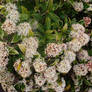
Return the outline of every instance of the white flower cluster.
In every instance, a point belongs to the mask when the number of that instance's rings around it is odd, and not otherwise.
[[[8,71],[6,68],[4,71],[1,72],[0,70],[0,83],[3,89],[5,92],[11,92],[11,91],[8,90],[13,84],[14,83],[14,79],[16,78],[14,76],[12,73],[9,72]],[[13,91],[12,92],[13,92]]]
[[[90,58],[90,56],[89,56],[87,51],[85,50],[80,50],[77,55],[77,56],[79,60],[83,60],[88,61]]]
[[[77,64],[79,65],[74,65],[73,69],[76,75],[79,76],[84,76],[88,73],[87,68],[85,64]]]
[[[3,31],[4,30],[7,34],[11,34],[16,32],[16,24],[12,21],[10,19],[6,19],[4,23],[3,23],[1,27]]]
[[[16,32],[16,24],[19,20],[19,11],[18,13],[17,8],[15,4],[9,3],[7,4],[6,5],[6,10],[8,13],[7,17],[6,15],[6,20],[5,21],[2,25],[1,27],[7,34],[11,34]]]
[[[35,74],[34,76],[36,84],[40,86],[41,88],[42,84],[43,86],[46,81],[45,77],[41,74],[39,75],[40,74]]]
[[[57,70],[61,73],[68,73],[70,71],[71,67],[70,62],[67,60],[63,60],[62,62],[61,60],[59,64],[57,64]]]
[[[58,44],[54,43],[51,43],[47,44],[47,49],[46,47],[45,52],[48,56],[49,57],[55,57],[61,53],[62,53],[62,51],[67,49],[67,48],[66,44]]]
[[[6,43],[5,42],[1,42],[0,40],[0,71],[4,71],[2,70],[5,69],[5,68],[8,63],[8,51],[6,47]]]
[[[13,10],[10,12],[9,13],[6,17],[6,19],[9,19],[15,23],[17,23],[19,20],[19,12],[17,10]]]
[[[64,89],[66,85],[65,81],[62,77],[62,83],[60,84],[56,83],[56,82],[51,85],[52,87],[51,88],[55,89],[56,92],[64,92]]]
[[[72,24],[72,30],[70,34],[70,36],[74,39],[68,43],[68,48],[75,52],[78,52],[82,46],[84,46],[89,42],[90,38],[85,32],[84,34],[85,30],[85,29],[82,25],[78,24]]]
[[[29,77],[31,74],[32,73],[30,69],[30,63],[29,63],[31,59],[23,61],[22,63],[20,59],[18,60],[14,63],[15,72],[16,71],[24,78]],[[29,61],[29,62],[28,63],[28,61]]]
[[[65,54],[64,59],[69,61],[71,65],[71,63],[76,59],[76,54],[72,51],[67,50],[66,52],[65,50]]]
[[[46,81],[52,85],[51,88],[55,89],[56,91],[57,92],[63,92],[65,87],[65,83],[64,79],[61,81],[64,81],[64,85],[62,84],[63,85],[59,85],[57,84],[58,74],[56,72],[56,66],[51,66],[47,67],[47,65],[43,59],[38,58],[34,60],[33,64],[34,68],[37,73],[34,75],[35,79],[35,83],[39,86],[43,88],[44,90],[48,88],[45,88],[43,87],[46,82]],[[63,91],[58,91],[61,90]],[[55,88],[55,86],[56,86],[56,87]]]
[[[17,10],[17,9],[16,5],[11,3],[7,3],[6,6],[6,10],[7,12],[11,12],[13,10]]]
[[[19,35],[27,36],[32,29],[29,23],[25,22],[24,23],[20,23],[17,27],[18,36]]]
[[[68,49],[72,51],[77,52],[81,49],[82,46],[78,39],[73,39],[72,41],[68,42]]]
[[[12,22],[17,23],[19,20],[19,11],[18,13],[17,8],[15,4],[9,3],[7,4],[6,5],[6,11],[8,12],[8,16],[7,14],[6,19],[10,19]]]
[[[23,44],[24,45],[26,49],[25,56],[27,58],[32,58],[34,54],[35,56],[37,53],[38,43],[38,39],[35,37],[28,37],[30,38],[25,38],[21,44]]]
[[[39,58],[35,59],[35,61],[33,62],[33,66],[34,66],[36,72],[44,72],[46,70],[47,66],[47,65],[44,60],[43,60]]]
[[[83,10],[84,7],[82,2],[77,2],[77,1],[73,3],[73,8],[74,6],[75,11],[79,12]]]

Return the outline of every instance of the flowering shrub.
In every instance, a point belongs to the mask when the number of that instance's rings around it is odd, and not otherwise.
[[[5,92],[92,92],[92,30],[92,25],[91,21],[92,15],[91,16],[92,8],[92,0],[0,0],[0,83],[2,87]]]

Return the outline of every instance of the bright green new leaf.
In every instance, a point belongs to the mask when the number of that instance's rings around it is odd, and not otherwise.
[[[18,55],[19,53],[15,48],[11,47],[7,46],[9,47],[7,47],[10,55]]]
[[[46,27],[46,31],[47,30],[51,29],[51,19],[48,17],[46,17],[45,23]]]
[[[22,53],[24,54],[26,50],[26,47],[22,44],[18,44],[18,46]]]
[[[15,34],[12,39],[11,43],[16,43],[20,41],[21,39],[21,37],[17,34]]]

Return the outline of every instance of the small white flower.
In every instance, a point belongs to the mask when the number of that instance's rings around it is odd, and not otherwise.
[[[25,38],[22,43],[23,44],[24,44],[26,48],[30,48],[33,47],[37,49],[38,47],[38,39],[35,37],[28,37],[30,38]]]
[[[76,23],[78,24],[72,24],[72,29],[76,32],[80,33],[83,32],[81,33],[85,32],[85,27],[80,24]]]
[[[68,43],[68,49],[73,51],[76,52],[80,50],[82,46],[82,45],[78,39],[74,39]]]
[[[34,66],[36,72],[42,72],[46,70],[47,66],[47,65],[44,61],[43,59],[38,58],[34,60],[36,61],[33,62],[33,66]]]
[[[6,10],[7,12],[11,12],[13,10],[17,10],[17,9],[16,5],[11,3],[7,3],[6,6]]]
[[[65,53],[64,59],[69,60],[70,64],[76,59],[76,54],[72,51],[68,51],[68,49]]]
[[[35,37],[31,37],[29,38],[25,38],[22,43],[25,47],[26,48],[25,57],[28,58],[34,57],[32,56],[37,54],[38,43],[38,39]]]
[[[29,62],[26,61],[22,62],[20,60],[16,60],[18,61],[14,63],[14,65],[15,71],[16,71],[24,78],[29,77],[31,74],[32,73],[30,69],[30,65]]]
[[[11,34],[16,32],[16,24],[12,21],[10,19],[6,19],[4,23],[3,23],[1,27],[3,31],[4,30],[6,32],[8,33],[6,34]]]
[[[0,74],[0,83],[5,83],[9,85],[13,84],[14,78],[15,78],[14,75],[6,70],[1,73]]]
[[[61,73],[68,73],[70,71],[71,67],[70,62],[67,60],[63,60],[62,62],[61,60],[59,64],[57,64],[57,70]]]
[[[90,57],[89,56],[87,51],[86,50],[82,50],[78,52],[77,56],[79,60],[85,60],[85,61],[89,60]]]
[[[74,2],[73,6],[75,10],[75,11],[79,12],[83,10],[84,7],[82,2]]]
[[[7,64],[8,64],[8,55],[9,55],[8,51],[6,47],[6,43],[5,42],[1,42],[0,40],[0,72],[4,70],[2,69],[5,69]]]
[[[50,43],[48,44],[47,45],[47,49],[46,47],[45,52],[48,56],[49,57],[55,57],[60,54],[61,50],[62,52],[62,47],[64,47],[60,45],[62,44]]]
[[[32,29],[31,28],[30,24],[26,22],[22,23],[20,23],[17,27],[17,31],[19,35],[27,36]]]
[[[75,65],[73,68],[74,71],[77,76],[84,76],[88,73],[87,68],[84,64],[77,64],[79,65]]]
[[[17,23],[19,20],[19,12],[15,10],[14,10],[10,11],[10,13],[5,17],[8,19],[9,19],[15,23]]]
[[[62,84],[60,85],[56,82],[55,81],[52,85],[52,88],[55,89],[56,92],[64,92],[64,91],[66,84],[64,78],[62,78]]]
[[[73,38],[77,38],[81,35],[79,33],[75,31],[71,31],[70,33],[70,37]]]
[[[27,82],[24,81],[25,87],[24,92],[28,92],[33,90],[33,80],[29,80],[29,82],[25,81]]]
[[[45,79],[49,82],[47,83],[53,83],[57,81],[58,77],[57,73],[54,77],[47,78]]]
[[[88,34],[83,33],[83,35],[82,33],[78,39],[83,47],[85,45],[89,42],[90,39],[90,36],[86,35]]]
[[[35,74],[34,76],[36,84],[40,86],[43,86],[46,81],[45,77],[41,74],[39,75],[40,74]]]
[[[45,70],[44,75],[47,80],[47,78],[51,78],[55,77],[56,73],[56,69],[55,66],[50,66],[52,67],[49,67]]]

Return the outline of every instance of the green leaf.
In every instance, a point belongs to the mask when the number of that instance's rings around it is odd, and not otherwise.
[[[46,31],[47,30],[51,29],[51,19],[48,17],[46,17],[45,23],[46,27]]]
[[[53,0],[48,0],[48,10],[51,11],[53,7]]]
[[[10,46],[7,47],[10,55],[18,55],[20,53],[13,47],[8,47]]]
[[[49,13],[49,16],[54,22],[59,23],[60,22],[60,18],[54,13]]]
[[[88,53],[91,57],[92,55],[92,49],[90,49],[89,51],[88,49]]]
[[[27,10],[28,9],[23,6],[21,6],[22,13],[25,14],[29,14],[31,13]]]
[[[2,5],[0,5],[0,9],[4,8],[4,6]]]
[[[32,16],[37,20],[39,21],[43,19],[41,15],[42,14],[34,13]]]
[[[66,22],[65,25],[64,25],[62,30],[65,31],[68,29],[68,24]]]
[[[17,34],[15,34],[12,39],[11,43],[16,43],[20,41],[21,39],[21,37]]]
[[[15,88],[17,91],[24,92],[24,89],[25,87],[24,83],[17,83],[15,86]]]
[[[24,54],[26,50],[26,47],[22,44],[18,44],[18,46],[22,53]]]
[[[34,32],[31,30],[29,30],[29,32],[28,36],[31,37],[29,36],[34,36]]]
[[[28,20],[30,16],[27,14],[21,13],[20,16],[20,21],[27,21]]]
[[[89,86],[92,86],[92,83],[89,81],[85,79],[84,80],[85,84]]]
[[[0,38],[3,39],[4,35],[4,31],[0,28]]]

